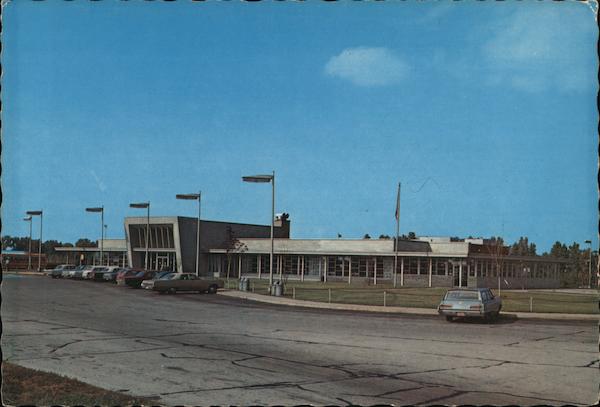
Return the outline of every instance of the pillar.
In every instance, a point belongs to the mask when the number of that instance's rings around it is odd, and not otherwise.
[[[301,261],[302,259],[301,276],[301,281],[304,281],[304,276],[305,260],[305,256],[302,256]]]
[[[460,260],[459,265],[459,287],[462,287],[462,260]]]
[[[238,254],[238,279],[241,279],[242,269],[242,255],[240,254]]]
[[[258,279],[262,278],[261,277],[262,261],[262,256],[260,253],[257,257],[257,267]]]
[[[328,271],[327,268],[328,262],[328,258],[326,255],[323,259],[322,257],[322,261],[324,261],[324,268],[323,266],[324,272],[324,282],[327,282],[327,275]]]
[[[417,257],[417,275],[420,275],[420,257]]]
[[[352,263],[350,262],[352,262],[352,258],[350,257],[348,261],[349,261],[348,276],[348,284],[351,284],[351,273],[352,275],[351,267]]]
[[[401,278],[400,285],[403,286],[404,284],[404,257],[402,257],[401,260]]]
[[[377,259],[375,258],[373,258],[374,272],[374,285],[378,284],[377,283]]]
[[[429,261],[429,287],[431,287],[431,275],[433,271],[433,261],[430,256]]]

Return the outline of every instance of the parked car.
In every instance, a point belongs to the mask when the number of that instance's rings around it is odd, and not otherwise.
[[[46,270],[47,275],[53,278],[62,278],[63,276],[63,272],[66,271],[72,270],[77,266],[68,264],[62,264],[64,265],[59,265],[54,268],[54,269],[50,270]]]
[[[89,279],[95,281],[104,281],[104,274],[109,272],[115,269],[119,269],[119,267],[117,266],[106,266],[101,269],[95,268],[90,272]]]
[[[167,279],[171,278],[172,275],[177,274],[171,271],[160,271],[162,272],[157,272],[153,278],[149,279],[143,280],[141,284],[141,288],[148,289],[152,289],[154,280]]]
[[[103,273],[102,279],[103,277],[103,281],[116,282],[116,278],[118,273],[127,269],[120,267],[113,267],[115,268],[111,268],[108,272]]]
[[[135,274],[126,276],[124,278],[125,284],[130,287],[135,288],[140,288],[142,281],[151,279],[159,272],[152,270],[142,270]]]
[[[445,295],[438,308],[438,313],[445,316],[448,321],[452,321],[454,317],[478,317],[487,319],[496,318],[499,314],[502,307],[502,302],[500,297],[494,295],[492,291],[488,288],[476,288],[472,289],[456,289],[448,290]]]
[[[71,275],[70,273],[70,277],[74,279],[80,279],[84,278],[83,275],[83,273],[91,271],[91,269],[95,266],[86,265],[81,268],[76,270],[75,269]]]
[[[82,265],[78,265],[80,266],[77,266],[72,269],[67,269],[62,271],[62,278],[72,278],[75,271],[82,270],[86,266]]]
[[[90,269],[87,269],[83,271],[82,276],[82,278],[87,280],[92,279],[92,273],[106,271],[108,267],[104,266],[94,266]]]
[[[141,271],[143,271],[143,269],[131,268],[125,268],[120,271],[117,275],[115,279],[115,283],[118,285],[125,285],[125,277],[134,275]]]
[[[194,274],[188,273],[175,273],[167,278],[152,281],[147,284],[149,287],[151,284],[151,289],[160,293],[175,293],[179,291],[188,291],[207,292],[212,294],[216,293],[218,289],[223,287],[223,281],[218,279],[200,278]]]

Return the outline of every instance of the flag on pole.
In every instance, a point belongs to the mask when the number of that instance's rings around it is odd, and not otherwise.
[[[395,216],[396,220],[399,220],[400,212],[400,184],[401,186],[400,182],[398,185],[397,200],[396,205]]]

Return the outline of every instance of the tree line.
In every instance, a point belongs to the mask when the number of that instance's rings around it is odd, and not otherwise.
[[[48,256],[56,254],[55,247],[97,247],[97,241],[92,241],[86,238],[79,238],[74,245],[69,242],[65,242],[54,240],[47,240],[42,243],[42,253]],[[29,251],[29,237],[21,237],[5,235],[1,237],[2,250]],[[39,250],[39,239],[31,239],[31,251],[36,254]]]

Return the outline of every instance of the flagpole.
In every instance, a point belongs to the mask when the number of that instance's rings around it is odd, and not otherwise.
[[[396,207],[396,211],[395,215],[396,219],[396,236],[394,246],[394,282],[393,286],[396,287],[397,285],[397,273],[398,255],[399,233],[399,229],[400,207],[400,198],[401,184],[399,181],[398,185],[398,189]]]

